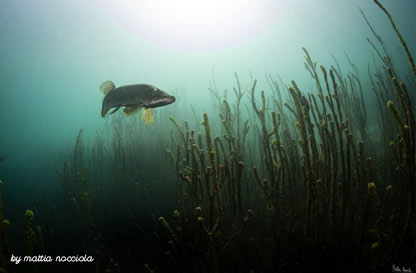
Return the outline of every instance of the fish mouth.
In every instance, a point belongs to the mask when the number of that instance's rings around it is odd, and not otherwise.
[[[173,96],[167,96],[165,97],[160,98],[153,100],[152,101],[152,102],[145,107],[147,108],[154,108],[164,106],[172,103],[176,101],[176,98]]]

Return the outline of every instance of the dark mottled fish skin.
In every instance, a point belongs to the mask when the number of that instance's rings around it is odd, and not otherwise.
[[[125,107],[138,106],[146,108],[154,108],[166,105],[175,102],[175,97],[172,96],[161,90],[156,87],[150,85],[144,84],[136,84],[134,85],[130,85],[118,87],[113,89],[104,97],[102,105],[102,112],[101,114],[103,118],[111,108],[116,107]]]

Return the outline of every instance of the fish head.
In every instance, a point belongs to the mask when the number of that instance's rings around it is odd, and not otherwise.
[[[161,90],[156,87],[150,86],[148,92],[147,91],[148,96],[146,96],[144,103],[143,103],[146,108],[154,108],[164,106],[172,103],[176,101],[175,97]]]

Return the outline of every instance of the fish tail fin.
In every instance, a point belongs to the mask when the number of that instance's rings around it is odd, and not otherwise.
[[[154,120],[152,109],[153,108],[149,108],[145,109],[142,113],[142,116],[141,117],[143,121],[147,124],[152,124]]]
[[[110,109],[110,107],[108,107],[105,105],[102,106],[102,108],[101,115],[104,119],[107,113]]]
[[[103,82],[100,86],[101,93],[102,91],[104,95],[107,95],[111,90],[115,88],[115,87],[114,83],[110,80],[106,80],[108,81]]]

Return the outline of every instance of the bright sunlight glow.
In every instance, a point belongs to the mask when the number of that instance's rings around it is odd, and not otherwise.
[[[255,36],[269,26],[278,15],[278,11],[275,0],[173,0],[129,0],[116,9],[123,9],[116,20],[139,35],[144,35],[159,43],[181,49],[211,49],[227,47]]]

